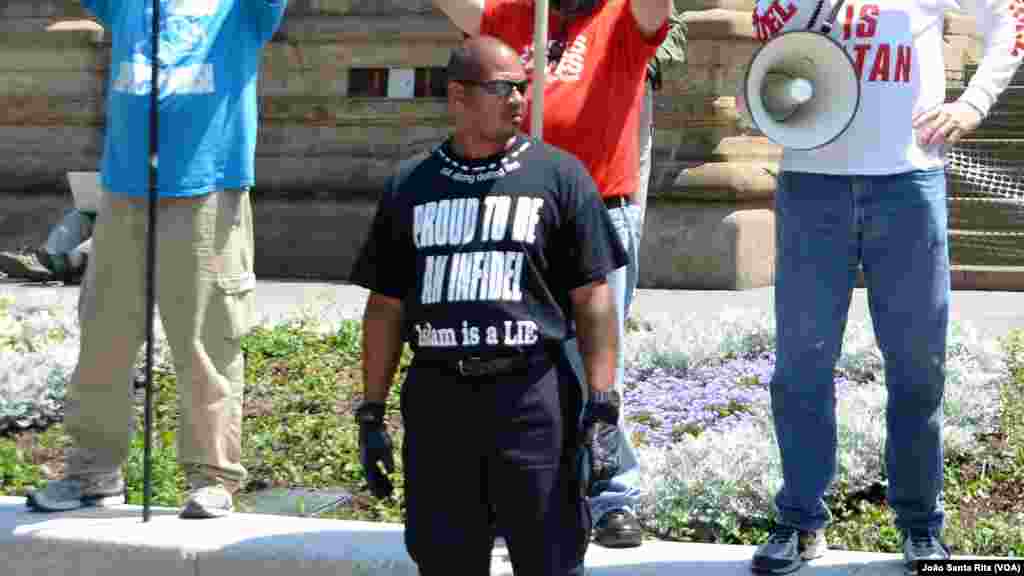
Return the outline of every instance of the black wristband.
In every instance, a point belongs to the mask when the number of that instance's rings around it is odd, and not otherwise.
[[[357,408],[355,412],[355,421],[360,424],[383,425],[386,408],[385,403],[363,401]]]

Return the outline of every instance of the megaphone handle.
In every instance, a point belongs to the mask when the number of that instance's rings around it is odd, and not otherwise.
[[[826,35],[830,33],[841,9],[844,3],[844,0],[837,0],[830,13],[828,18],[823,23],[820,30]]]

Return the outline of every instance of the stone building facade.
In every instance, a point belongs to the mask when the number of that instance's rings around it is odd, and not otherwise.
[[[450,129],[440,72],[460,34],[428,0],[291,0],[282,28],[266,49],[260,87],[261,124],[257,155],[257,186],[254,191],[258,275],[343,280],[368,227],[379,186],[396,163],[439,142]],[[740,289],[772,283],[774,236],[771,206],[779,149],[741,124],[735,108],[735,87],[756,46],[750,19],[751,2],[743,0],[676,0],[689,26],[688,66],[670,72],[656,98],[656,140],[651,195],[641,259],[641,287]],[[108,76],[109,40],[75,0],[7,0],[0,8],[0,250],[39,241],[69,202],[65,172],[97,169],[102,148],[104,96]],[[947,20],[946,59],[951,87],[959,84],[964,63],[977,57],[977,43],[970,38],[973,27],[968,19],[951,15]]]

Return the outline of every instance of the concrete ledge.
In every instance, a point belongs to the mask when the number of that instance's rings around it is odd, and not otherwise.
[[[298,203],[255,199],[253,203],[257,275],[277,277],[346,280],[361,247],[367,237],[376,206],[373,200],[346,203],[309,201]]]
[[[0,561],[5,576],[67,575],[144,576],[351,576],[372,574],[376,576],[415,576],[418,572],[405,551],[401,525],[246,514],[211,520],[180,520],[171,510],[155,509],[151,523],[142,524],[140,507],[132,506],[44,515],[26,511],[23,498],[0,497]],[[590,546],[587,557],[587,573],[592,576],[747,576],[754,547],[660,542],[648,542],[639,548],[619,550]],[[905,573],[898,555],[833,551],[801,570],[802,575],[896,576]],[[494,549],[491,576],[513,576],[504,547]]]

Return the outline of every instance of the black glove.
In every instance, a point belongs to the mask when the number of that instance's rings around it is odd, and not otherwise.
[[[620,468],[619,461],[620,437],[618,428],[621,400],[617,391],[599,393],[591,391],[591,397],[584,408],[582,423],[584,444],[589,447],[589,463],[590,467],[588,492],[592,497],[601,493]]]
[[[360,459],[371,493],[377,498],[385,498],[391,495],[393,488],[392,484],[387,475],[394,471],[393,445],[384,425],[385,406],[383,403],[371,402],[363,402],[356,410],[355,416],[360,428],[359,436]],[[385,471],[379,470],[382,464]]]

